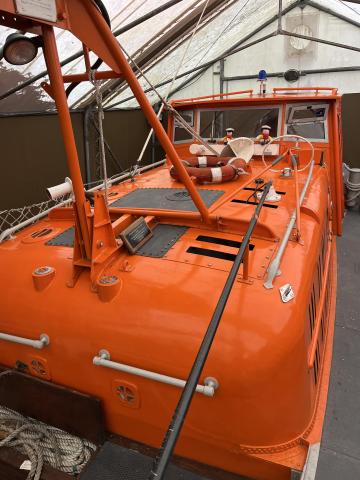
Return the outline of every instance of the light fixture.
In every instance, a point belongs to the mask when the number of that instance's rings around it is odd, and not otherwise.
[[[284,78],[287,82],[292,83],[294,83],[298,81],[300,77],[300,73],[298,70],[294,69],[288,69],[284,74]]]
[[[16,32],[9,35],[6,40],[4,45],[0,51],[0,59],[4,58],[8,63],[15,65],[24,65],[30,62],[36,58],[38,52],[38,48],[42,46],[42,38],[38,36],[34,37],[28,37],[20,32]]]

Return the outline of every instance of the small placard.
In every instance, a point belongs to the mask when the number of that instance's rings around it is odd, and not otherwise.
[[[35,18],[52,22],[56,22],[57,18],[56,0],[15,0],[16,8],[17,12],[24,15]]]
[[[127,248],[128,248],[129,252],[133,254],[153,236],[152,232],[150,228],[143,217],[141,217],[133,223],[126,229],[122,232],[120,236]]]

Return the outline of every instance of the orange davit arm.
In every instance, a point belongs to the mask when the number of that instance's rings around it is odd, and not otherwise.
[[[54,34],[53,27],[69,30],[106,63],[114,70],[115,74],[122,75],[133,92],[169,159],[176,168],[183,183],[189,192],[205,223],[210,223],[209,212],[193,183],[187,173],[175,149],[162,126],[123,53],[119,44],[95,4],[93,0],[55,0],[57,18],[55,22],[18,14],[15,7],[16,3],[11,0],[0,0],[0,24],[13,28],[43,35],[44,43],[44,52],[51,82],[51,92],[54,98],[58,110],[67,157],[68,166],[73,184],[78,227],[80,231],[80,246],[83,258],[91,259],[91,212],[83,191],[83,184],[72,126],[64,88],[64,80],[62,76]]]

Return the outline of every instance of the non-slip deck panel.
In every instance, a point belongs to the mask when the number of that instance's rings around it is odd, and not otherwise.
[[[140,453],[109,442],[106,442],[92,462],[88,466],[81,476],[80,480],[147,480],[152,467],[153,459]],[[182,469],[174,465],[170,464],[165,476],[165,480],[208,480],[206,477],[202,477],[187,470]]]
[[[160,258],[164,256],[172,247],[177,241],[188,229],[188,227],[171,225],[163,224],[159,224],[154,228],[153,233],[153,237],[148,240],[135,254],[148,257],[155,257]]]
[[[72,247],[74,246],[74,242],[75,228],[71,227],[60,234],[54,237],[48,241],[47,240],[46,245],[51,246],[61,246]]]
[[[153,230],[153,237],[148,240],[137,252],[136,254],[142,256],[160,258],[164,256],[183,234],[187,231],[188,227],[163,224],[158,224]],[[51,246],[62,246],[73,247],[74,243],[74,226],[65,231],[46,242],[46,245]]]
[[[166,210],[189,211],[197,212],[197,209],[186,189],[164,188],[138,188],[110,204],[112,208],[136,208],[157,209]],[[209,207],[219,199],[224,193],[224,191],[218,190],[198,189],[199,194],[207,207]]]

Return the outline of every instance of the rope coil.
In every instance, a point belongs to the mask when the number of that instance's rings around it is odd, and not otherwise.
[[[26,480],[40,480],[42,471],[45,464],[65,473],[75,476],[79,474],[90,459],[91,456],[96,449],[95,445],[90,442],[71,435],[61,430],[30,418],[25,417],[18,413],[5,407],[0,407],[0,440],[0,447],[14,448],[22,454],[27,456],[31,463],[31,467]]]

